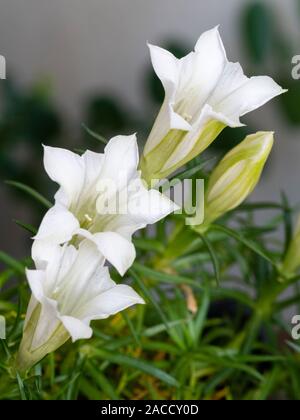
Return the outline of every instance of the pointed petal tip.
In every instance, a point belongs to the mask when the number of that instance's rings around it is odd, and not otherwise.
[[[203,32],[199,37],[195,45],[194,51],[197,52],[199,49],[201,44],[201,46],[205,45],[203,43],[211,42],[215,36],[218,40],[218,48],[220,48],[225,58],[226,58],[226,53],[220,33],[220,24],[219,24],[214,27],[210,29]]]
[[[47,145],[47,144],[42,143],[42,146],[44,153],[48,152],[52,152],[51,151],[59,148],[56,147]]]
[[[217,25],[213,27],[213,28],[209,31],[214,32],[220,33],[220,30],[221,24],[217,24]],[[208,30],[207,32],[209,32]]]
[[[257,136],[261,136],[265,138],[266,140],[273,139],[275,134],[275,131],[260,131],[256,133]]]
[[[137,302],[139,304],[147,305],[146,304],[146,303],[144,299],[140,297]]]
[[[67,330],[71,337],[73,343],[78,340],[83,339],[89,339],[93,336],[93,332],[92,328],[79,319],[75,318],[71,316],[62,316],[60,319],[66,330]]]

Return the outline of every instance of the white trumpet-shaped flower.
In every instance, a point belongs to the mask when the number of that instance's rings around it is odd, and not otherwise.
[[[65,149],[44,147],[44,165],[49,177],[61,186],[55,196],[55,205],[46,213],[33,243],[32,256],[38,268],[43,267],[43,262],[48,250],[52,246],[70,241],[77,245],[84,237],[94,241],[102,255],[123,275],[133,262],[135,258],[135,249],[131,240],[133,233],[149,224],[155,223],[178,208],[174,203],[156,190],[148,190],[144,185],[141,179],[141,173],[137,170],[139,159],[136,135],[115,137],[108,143],[103,154],[87,151],[81,156]]]
[[[165,99],[146,144],[141,165],[145,179],[163,178],[199,154],[211,144],[226,126],[235,127],[243,126],[239,118],[261,106],[284,91],[272,78],[265,76],[246,78],[239,63],[229,62],[217,27],[202,34],[195,46],[195,50],[179,60],[169,52],[156,46],[149,45],[153,67],[165,90]]]
[[[118,285],[110,278],[108,268],[103,266],[104,260],[93,242],[84,239],[77,249],[71,245],[53,247],[47,257],[47,264],[45,270],[27,270],[27,278],[32,292],[32,296],[26,317],[23,338],[18,357],[18,365],[21,370],[26,370],[47,354],[55,350],[71,337],[73,342],[79,339],[86,339],[92,336],[90,321],[104,319],[135,304],[144,304],[143,300],[129,285]]]

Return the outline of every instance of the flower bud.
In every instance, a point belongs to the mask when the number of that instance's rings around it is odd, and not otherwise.
[[[260,132],[248,136],[237,146],[228,153],[225,156],[213,171],[210,177],[205,195],[205,211],[204,226],[208,225],[220,217],[227,212],[239,206],[250,194],[254,189],[258,182],[267,159],[271,151],[274,139],[273,132]]]
[[[296,225],[295,231],[292,239],[286,254],[281,268],[282,273],[286,275],[287,276],[293,276],[297,270],[300,266],[300,217],[299,215],[298,221]]]

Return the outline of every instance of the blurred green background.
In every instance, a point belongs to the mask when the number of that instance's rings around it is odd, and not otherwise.
[[[242,139],[245,134],[259,130],[276,130],[277,141],[269,169],[253,198],[278,199],[283,189],[294,203],[300,200],[298,182],[300,150],[300,81],[292,80],[292,57],[300,52],[300,0],[270,1],[214,1],[207,2],[168,0],[164,3],[130,0],[109,2],[88,0],[84,4],[70,0],[54,1],[46,6],[35,0],[27,0],[26,7],[15,0],[2,0],[0,20],[0,51],[7,59],[7,81],[0,81],[0,173],[1,227],[0,248],[18,258],[28,254],[28,238],[19,227],[14,224],[13,219],[20,219],[28,223],[38,223],[42,211],[18,191],[4,184],[3,180],[18,180],[50,195],[56,188],[48,182],[42,166],[42,143],[71,148],[90,148],[101,151],[101,146],[84,132],[81,123],[108,138],[119,133],[126,134],[137,132],[143,145],[163,98],[163,90],[151,67],[145,40],[156,43],[170,50],[179,57],[190,51],[198,37],[203,31],[220,24],[229,60],[241,62],[246,74],[268,74],[290,91],[262,109],[246,118],[247,127],[239,129],[227,129],[210,150],[219,156]]]

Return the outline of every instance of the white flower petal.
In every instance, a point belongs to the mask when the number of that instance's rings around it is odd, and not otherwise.
[[[158,191],[153,189],[149,190],[145,188],[141,180],[137,178],[133,185],[136,189],[136,193],[132,193],[129,197],[128,208],[128,212],[131,217],[135,220],[137,224],[144,224],[144,226],[155,223],[162,219],[171,213],[179,209],[177,205],[164,195]]]
[[[199,108],[205,104],[209,96],[213,91],[218,83],[221,76],[226,65],[227,61],[225,50],[217,27],[209,31],[208,31],[201,35],[195,47],[195,52],[190,53],[185,57],[181,59],[180,88],[181,91],[176,94],[176,96],[179,100],[183,98],[187,101],[192,100],[195,95],[197,96],[194,106]],[[193,115],[191,108],[190,111],[191,115]],[[184,96],[192,96],[190,98]]]
[[[31,295],[29,303],[27,308],[26,315],[24,323],[24,329],[25,329],[30,319],[32,314],[36,307],[39,303],[34,296],[35,295]]]
[[[91,328],[83,322],[82,321],[71,316],[62,316],[60,319],[66,329],[69,333],[71,337],[73,342],[74,342],[80,339],[88,339],[92,337],[93,332]]]
[[[83,161],[84,161],[85,172],[85,176],[84,185],[85,183],[88,187],[89,186],[93,183],[97,182],[98,177],[99,178],[104,160],[104,154],[92,152],[92,151],[87,150],[82,156]]]
[[[187,131],[191,130],[191,125],[180,115],[174,111],[173,106],[173,102],[170,102],[167,96],[154,124],[144,149],[144,155],[149,154],[160,142],[168,133],[172,129]]]
[[[30,270],[26,269],[26,276],[32,293],[37,301],[41,303],[44,299],[44,295],[43,284],[46,278],[45,271],[41,270]]]
[[[123,276],[128,269],[130,268],[134,261],[136,256],[135,248],[133,244],[122,236],[115,232],[102,232],[93,235],[93,240],[97,246],[99,251],[103,254],[106,259],[117,269],[119,273]]]
[[[45,293],[50,295],[53,290],[54,290],[56,285],[59,278],[64,278],[65,275],[73,268],[77,258],[78,253],[74,246],[65,244],[64,246],[59,246],[55,245],[46,256],[47,262],[45,270],[46,272],[46,279],[43,284]]]
[[[59,192],[56,198],[63,199],[64,197],[64,202],[61,204],[69,205],[76,201],[83,185],[84,175],[84,164],[82,158],[78,155],[68,150],[54,147],[44,146],[44,163],[45,169],[50,178],[61,186],[63,193]]]
[[[149,49],[153,68],[156,74],[161,81],[166,91],[166,93],[170,93],[171,90],[175,88],[178,82],[179,61],[173,54],[166,50],[157,46],[152,45],[148,44]]]
[[[59,320],[57,316],[57,303],[47,298],[44,292],[44,283],[46,279],[45,271],[37,270],[26,270],[26,274],[28,282],[30,286],[34,299],[32,302],[32,305],[35,301],[41,304],[41,310],[38,323],[35,330],[32,345],[33,350],[41,346],[48,340],[59,324]],[[26,320],[28,326],[29,317],[32,313],[33,308],[32,306],[27,315]]]
[[[133,305],[138,304],[145,304],[144,300],[128,285],[115,285],[115,286],[96,297],[87,305],[84,311],[84,317],[88,320],[95,319],[104,319],[121,311]]]
[[[179,130],[188,131],[192,129],[192,127],[182,116],[175,112],[172,105],[170,105],[169,108],[169,120],[168,129],[175,129]]]
[[[203,52],[205,51],[209,53],[213,53],[216,57],[217,56],[216,60],[219,60],[220,55],[227,60],[226,53],[221,37],[219,31],[219,25],[218,25],[213,28],[202,33],[196,43],[195,48],[194,48],[197,53]]]
[[[213,121],[217,121],[227,126],[234,127],[243,126],[243,124],[230,119],[224,114],[215,112],[210,105],[206,104],[203,108],[200,116],[192,127],[191,131],[187,133],[166,162],[163,167],[162,172],[170,170],[175,167],[180,163],[182,165],[200,153],[208,147],[215,138],[213,131],[211,136],[206,135],[202,142],[199,141],[199,133],[203,132],[206,126]],[[187,158],[197,145],[197,151],[191,157]]]
[[[103,270],[104,260],[103,256],[97,249],[96,244],[88,240],[85,240],[79,245],[79,249],[75,251],[76,255],[71,266],[70,263],[71,261],[66,251],[59,264],[55,263],[60,267],[54,275],[54,281],[47,280],[51,286],[48,290],[49,296],[56,289],[55,295],[60,302],[60,313],[64,315],[77,315],[77,308],[84,302],[92,298],[98,292],[100,288],[108,285],[103,285]]]
[[[60,322],[57,312],[56,306],[56,302],[52,302],[46,298],[41,307],[41,311],[38,323],[36,327],[32,344],[32,351],[38,348],[47,342],[59,326]]]
[[[80,229],[78,232],[78,234],[88,239],[94,243],[97,247],[99,252],[117,269],[119,273],[123,276],[128,269],[133,264],[136,254],[134,246],[129,240],[123,237],[119,234],[115,232],[103,232],[92,234],[86,230]]]
[[[221,78],[218,86],[209,101],[215,111],[223,114],[234,122],[229,126],[239,126],[240,124],[239,118],[244,115],[262,106],[273,98],[285,92],[273,79],[267,76],[259,76],[249,78],[245,76],[239,63],[228,63]]]
[[[40,240],[46,240],[50,243],[59,244],[63,243],[71,239],[74,233],[79,227],[79,223],[75,216],[63,206],[59,204],[56,204],[46,213],[42,221],[37,234],[33,239]]]
[[[105,154],[102,167],[100,184],[97,188],[102,188],[101,182],[110,180],[114,181],[118,189],[124,187],[136,172],[139,160],[139,156],[136,136],[135,134],[130,136],[118,136],[111,139],[105,148]]]
[[[37,269],[45,269],[47,262],[56,258],[55,255],[58,249],[56,245],[64,243],[70,240],[79,228],[79,223],[72,213],[70,212],[64,207],[59,204],[57,204],[47,212],[42,221],[37,234],[34,238],[31,254]]]
[[[56,249],[57,245],[53,243],[50,243],[46,240],[35,240],[33,243],[31,252],[31,256],[35,264],[35,268],[39,270],[43,270],[46,269],[49,259],[52,259],[52,254],[56,252]]]

